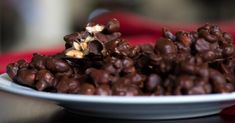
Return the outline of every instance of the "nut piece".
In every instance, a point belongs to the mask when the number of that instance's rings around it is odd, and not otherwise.
[[[80,46],[83,51],[87,49],[88,47],[87,42],[82,42],[81,41]]]
[[[95,40],[94,37],[88,36],[87,36],[84,41],[85,42],[89,42]]]
[[[81,50],[81,47],[79,43],[75,42],[73,42],[73,47],[77,50]]]
[[[74,49],[79,50],[77,51],[82,51],[87,50],[88,46],[87,42],[80,42],[82,43],[73,42],[73,45]]]
[[[94,33],[103,31],[104,27],[104,26],[97,24],[93,26],[88,26],[86,27],[86,31],[88,31],[90,33]]]
[[[84,56],[84,54],[80,51],[72,49],[67,51],[66,51],[65,55],[70,57],[77,58],[83,58]]]
[[[87,36],[83,38],[79,40],[81,41],[74,41],[72,45],[72,48],[68,49],[65,53],[66,56],[74,58],[84,58],[85,55],[89,54],[89,42],[91,42],[95,40],[94,37],[87,35],[89,36]],[[94,33],[103,31],[105,27],[102,25],[97,24],[95,25],[90,25],[88,24],[86,28],[86,30],[90,33]]]

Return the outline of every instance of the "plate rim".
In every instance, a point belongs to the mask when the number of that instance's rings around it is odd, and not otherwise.
[[[5,79],[10,77],[5,73],[1,74],[0,74],[0,90],[2,90],[6,92],[9,92],[14,94],[26,96],[54,101],[60,101],[79,102],[98,103],[102,103],[123,104],[172,104],[193,103],[207,103],[211,102],[230,101],[235,101],[235,92],[231,93],[216,94],[198,95],[191,95],[171,96],[103,96],[93,95],[91,96],[75,94],[64,94],[60,93],[42,92],[17,84],[12,81]],[[16,85],[21,87],[17,88],[10,85]],[[1,81],[8,82],[7,84],[1,84],[4,82],[1,82]]]

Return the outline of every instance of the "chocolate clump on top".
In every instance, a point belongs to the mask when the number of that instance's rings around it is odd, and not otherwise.
[[[30,62],[23,60],[8,64],[7,68],[7,72],[10,78],[16,83],[33,88],[40,91],[47,91],[51,92],[106,96],[110,95],[123,96],[132,96],[147,95],[151,96],[166,95],[193,95],[219,93],[227,93],[235,91],[235,62],[233,38],[229,33],[223,31],[216,25],[207,24],[199,28],[195,31],[190,32],[180,31],[173,33],[169,30],[165,28],[162,29],[162,37],[158,39],[154,45],[146,44],[135,46],[129,44],[127,40],[123,39],[120,32],[120,23],[115,18],[103,25],[89,22],[83,31],[71,34],[64,37],[65,42],[65,49],[63,52],[49,56],[45,56],[38,54],[34,54]]]

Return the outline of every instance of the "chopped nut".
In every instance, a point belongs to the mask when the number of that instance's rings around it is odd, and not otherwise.
[[[81,50],[81,47],[79,43],[75,42],[73,42],[73,47],[77,50]]]
[[[78,58],[83,58],[84,56],[84,54],[80,51],[72,49],[73,50],[68,50],[65,54],[66,56]]]
[[[94,37],[89,36],[88,35],[84,41],[87,42],[89,42],[94,40]]]
[[[86,30],[90,33],[100,32],[103,31],[104,27],[104,26],[97,24],[94,26],[88,26],[87,25]]]
[[[89,42],[95,40],[95,38],[91,36],[88,36],[84,39],[80,39],[81,41],[79,42]]]
[[[73,48],[71,48],[68,50],[67,51],[65,54],[67,56],[77,58],[82,58],[89,53],[88,44],[88,42],[92,41],[93,39],[94,41],[94,38],[90,36],[87,36],[86,39],[82,40],[79,42],[73,42]]]
[[[80,46],[82,50],[86,50],[88,47],[87,42],[82,42],[81,41]]]

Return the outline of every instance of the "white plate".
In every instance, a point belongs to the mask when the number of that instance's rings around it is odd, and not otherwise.
[[[16,84],[9,78],[7,74],[2,74],[0,77],[0,89],[2,90],[20,95],[28,96],[47,100],[52,101],[59,105],[64,107],[70,111],[83,115],[95,116],[102,117],[112,118],[135,119],[171,119],[188,118],[197,117],[215,114],[220,112],[224,108],[231,106],[235,104],[235,93],[225,94],[198,95],[194,96],[146,96],[130,97],[108,96],[89,96],[74,94],[62,94],[45,92],[41,92]]]

